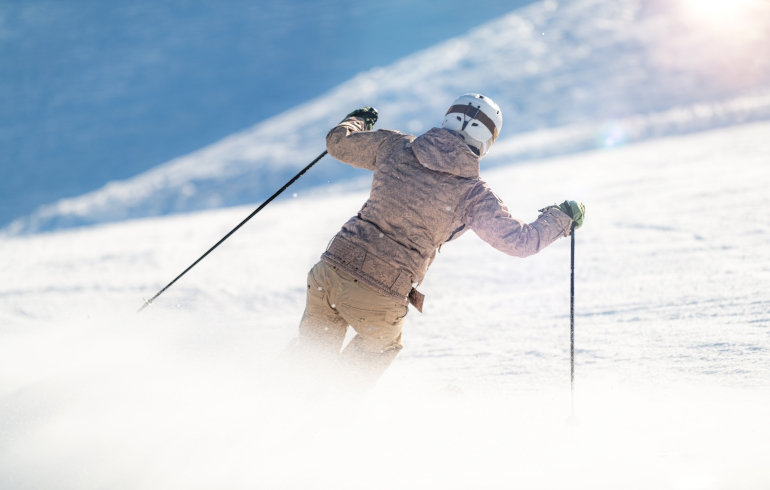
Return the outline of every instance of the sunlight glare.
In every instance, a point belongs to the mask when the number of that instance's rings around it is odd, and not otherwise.
[[[715,26],[726,28],[746,18],[761,0],[685,0],[684,5],[687,12],[688,16],[695,20]]]

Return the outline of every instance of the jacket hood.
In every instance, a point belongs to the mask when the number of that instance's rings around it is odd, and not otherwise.
[[[433,128],[415,139],[411,145],[414,153],[421,165],[431,170],[448,173],[466,178],[476,178],[480,177],[479,164],[479,157],[472,152],[459,134],[444,128]]]

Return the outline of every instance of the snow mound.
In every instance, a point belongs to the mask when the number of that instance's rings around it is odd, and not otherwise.
[[[770,118],[770,66],[760,54],[770,42],[770,3],[743,1],[739,17],[718,22],[698,14],[698,2],[644,2],[640,0],[578,0],[562,4],[549,0],[536,3],[388,66],[363,73],[324,95],[191,154],[173,160],[130,179],[109,184],[93,192],[45,206],[5,227],[4,234],[19,234],[87,224],[248,203],[265,198],[324,149],[324,134],[353,108],[375,104],[381,112],[379,127],[393,128],[417,134],[439,123],[449,103],[459,94],[472,91],[488,94],[504,111],[504,126],[499,143],[483,163],[488,166],[594,148],[614,146],[647,138]],[[298,183],[304,187],[353,177],[357,172],[325,161]]]

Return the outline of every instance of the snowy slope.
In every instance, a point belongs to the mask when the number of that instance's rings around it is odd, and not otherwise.
[[[755,0],[741,0],[737,16],[716,19],[704,15],[697,1],[645,2],[638,0],[577,0],[561,4],[547,0],[516,11],[463,35],[408,57],[392,65],[363,73],[327,94],[194,153],[179,158],[126,181],[111,183],[95,192],[49,205],[5,228],[11,234],[252,202],[262,199],[323,150],[325,132],[347,112],[363,104],[376,105],[381,112],[381,126],[418,134],[437,124],[449,103],[460,93],[478,91],[493,97],[504,110],[504,128],[497,147],[484,163],[490,165],[615,145],[661,135],[680,133],[770,117],[770,65],[762,54],[770,41],[770,4]],[[356,173],[326,161],[298,184],[307,186],[354,177]]]
[[[487,0],[483,9],[467,9],[465,0],[439,0],[371,2],[288,0],[230,0],[225,2],[176,0],[111,0],[107,2],[51,2],[47,0],[0,1],[0,227],[61,198],[74,197],[99,188],[110,181],[129,178],[176,157],[198,149],[320,95],[364,70],[390,63],[506,13],[531,0]],[[388,43],[348,43],[350,37],[388,38]]]
[[[758,489],[770,486],[766,445],[770,432],[766,411],[770,396],[770,215],[765,211],[770,177],[770,123],[764,122],[493,169],[482,174],[518,218],[533,220],[538,207],[570,197],[587,202],[587,222],[577,235],[576,262],[577,428],[563,423],[569,412],[569,241],[564,239],[528,260],[508,258],[470,234],[442,249],[421,289],[427,295],[425,313],[409,312],[404,334],[405,350],[368,398],[294,398],[276,356],[294,333],[304,305],[305,275],[340,225],[359,208],[367,193],[358,191],[305,195],[273,204],[159,299],[154,308],[135,315],[142,298],[153,294],[251,210],[245,206],[0,240],[0,435],[0,488],[535,488]],[[436,392],[448,383],[461,386],[466,397],[436,397]]]

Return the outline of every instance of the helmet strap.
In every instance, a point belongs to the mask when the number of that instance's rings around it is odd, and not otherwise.
[[[476,112],[473,116],[469,116],[468,111],[470,109],[474,106],[469,102],[463,114],[464,115],[463,120],[463,124],[461,130],[463,130],[464,131],[469,122],[477,117],[480,111],[480,106],[476,108]],[[470,117],[466,121],[466,116]]]

